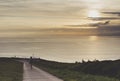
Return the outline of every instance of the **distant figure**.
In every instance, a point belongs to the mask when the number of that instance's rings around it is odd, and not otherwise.
[[[31,55],[30,59],[29,64],[30,62],[30,67],[32,70],[32,63],[33,59]]]

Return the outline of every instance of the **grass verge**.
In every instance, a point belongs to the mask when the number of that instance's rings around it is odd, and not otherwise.
[[[22,81],[23,77],[23,63],[16,61],[12,59],[4,58],[0,58],[0,81]]]
[[[70,67],[74,66],[76,64],[61,63],[53,62],[42,60],[34,60],[33,64],[38,67],[56,76],[64,80],[65,81],[120,81],[120,80],[116,79],[117,78],[112,78],[104,76],[100,76],[96,75],[86,74],[82,72],[75,71],[70,69]]]

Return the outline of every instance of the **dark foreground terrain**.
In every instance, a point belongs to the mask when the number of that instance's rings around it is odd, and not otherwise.
[[[23,78],[22,74],[23,76],[23,64],[20,62],[13,60],[15,59],[7,58],[0,58],[0,81],[22,81],[22,76]]]
[[[120,60],[112,61],[97,61],[97,60],[90,62],[92,61],[84,62],[84,61],[81,63],[75,62],[77,63],[63,63],[51,61],[49,61],[41,59],[37,59],[33,61],[33,64],[38,67],[43,69],[43,70],[47,71],[52,74],[64,80],[65,81],[120,81]]]
[[[99,60],[84,62],[86,61],[84,61],[80,63],[81,62],[71,63],[62,63],[53,61],[49,61],[41,59],[33,59],[32,61],[33,65],[34,65],[54,75],[64,80],[65,81],[120,81],[120,60],[110,61],[97,61]],[[17,60],[23,60],[25,61],[25,59],[21,59],[5,58],[0,58],[0,81],[22,81],[23,77],[23,63],[22,63]],[[29,59],[26,59],[26,61],[28,61],[29,63]]]

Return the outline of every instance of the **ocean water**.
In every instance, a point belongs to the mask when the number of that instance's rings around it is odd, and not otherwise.
[[[3,57],[15,57],[13,56],[22,57],[28,57],[32,56],[34,57],[57,61],[62,62],[70,62],[81,61],[82,59],[87,60],[96,60],[94,59],[103,60],[111,60],[120,59],[120,37],[118,36],[71,36],[67,37],[47,36],[49,37],[44,37],[26,38],[0,38],[0,56]]]

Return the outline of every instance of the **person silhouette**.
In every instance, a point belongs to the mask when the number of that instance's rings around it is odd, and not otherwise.
[[[32,70],[32,63],[33,59],[31,55],[30,59],[29,64],[30,62],[30,67]]]

